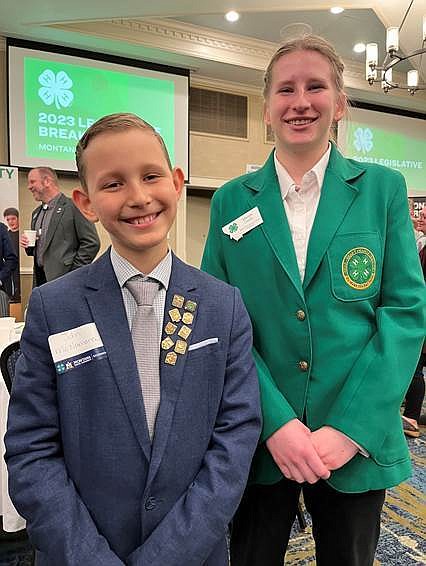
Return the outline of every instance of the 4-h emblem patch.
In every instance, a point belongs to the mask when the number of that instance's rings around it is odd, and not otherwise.
[[[348,251],[345,255],[342,261],[342,272],[345,282],[351,287],[358,290],[364,290],[371,286],[376,276],[376,260],[373,253],[368,248],[362,247],[357,247]]]

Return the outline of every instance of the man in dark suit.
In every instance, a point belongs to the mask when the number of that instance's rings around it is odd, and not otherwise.
[[[58,178],[56,173],[53,169],[46,167],[38,167],[30,171],[28,175],[28,187],[36,201],[43,203],[32,213],[31,228],[37,232],[36,246],[29,246],[29,241],[26,235],[21,236],[21,244],[28,255],[34,256],[34,286],[38,286],[86,264],[91,263],[99,250],[100,244],[95,227],[84,218],[69,198],[60,192],[58,185]]]

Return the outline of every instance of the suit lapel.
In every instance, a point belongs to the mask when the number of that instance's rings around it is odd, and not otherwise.
[[[332,144],[329,164],[325,175],[319,203],[308,245],[306,269],[303,285],[304,290],[308,287],[314,276],[335,234],[358,193],[358,189],[351,183],[364,173],[364,168],[348,161],[343,158]]]
[[[65,208],[68,204],[67,200],[65,196],[61,194],[52,213],[47,232],[45,241],[44,250],[47,249],[52,239],[55,232],[64,212]]]
[[[161,348],[160,361],[161,401],[156,421],[148,483],[153,479],[159,467],[166,448],[168,439],[174,416],[175,409],[182,383],[187,357],[187,349],[185,354],[177,354],[177,359],[175,365],[165,362],[167,354],[174,351],[172,347],[168,350]],[[199,303],[199,296],[193,278],[189,273],[193,273],[189,267],[173,255],[171,276],[166,296],[162,334],[162,339],[167,338],[164,328],[171,319],[169,311],[176,308],[172,303],[174,296],[177,295],[184,298],[184,306],[187,300],[195,302],[197,306],[194,315],[193,323],[186,325],[193,330],[186,340],[188,347],[191,341],[196,323]],[[184,322],[179,321],[174,323],[179,327],[171,337],[175,343],[179,338],[178,333]],[[178,308],[181,314],[188,312],[184,307]]]
[[[249,199],[249,206],[253,207],[258,205],[263,221],[261,228],[278,261],[301,296],[303,296],[302,286],[291,234],[283,203],[275,168],[273,153],[272,152],[264,166],[257,174],[252,176],[246,184],[254,192]]]
[[[41,205],[35,209],[32,214],[31,221],[31,229],[33,230],[35,229],[35,225],[37,218],[41,211],[42,207]]]
[[[151,450],[151,445],[148,432],[136,360],[133,351],[129,346],[132,341],[121,291],[111,264],[109,250],[101,258],[89,267],[86,297],[101,338],[106,350],[113,374],[136,436],[147,459],[150,460]],[[117,305],[117,308],[112,309],[111,304]]]

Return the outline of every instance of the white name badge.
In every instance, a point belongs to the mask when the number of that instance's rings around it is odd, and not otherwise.
[[[90,323],[59,333],[49,336],[48,340],[51,353],[57,372],[61,374],[80,366],[88,362],[100,359],[106,356],[106,352],[95,323]]]
[[[228,224],[222,227],[222,231],[232,239],[237,241],[244,237],[242,236],[254,228],[263,223],[263,220],[258,207],[254,207],[254,208],[237,218]]]

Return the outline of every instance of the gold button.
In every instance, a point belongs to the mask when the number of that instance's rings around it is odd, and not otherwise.
[[[296,316],[299,321],[304,321],[306,317],[305,312],[303,310],[299,310],[296,312]]]
[[[299,367],[301,371],[307,371],[309,366],[308,362],[303,360],[299,362]]]

